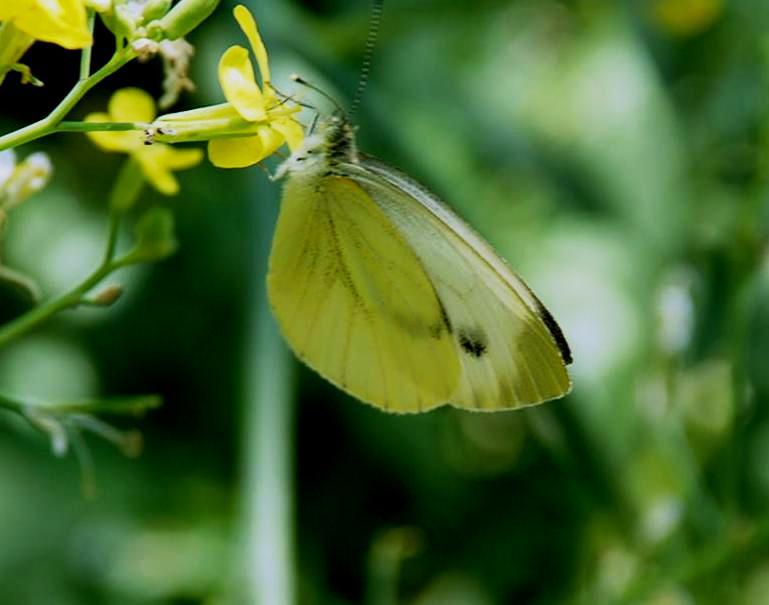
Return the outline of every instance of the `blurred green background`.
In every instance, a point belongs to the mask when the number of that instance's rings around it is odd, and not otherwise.
[[[360,148],[404,170],[433,189],[493,243],[550,307],[572,345],[574,392],[565,399],[521,412],[483,415],[444,409],[421,416],[392,417],[350,399],[289,357],[266,317],[263,281],[280,188],[258,169],[223,171],[204,164],[180,175],[182,194],[172,199],[147,191],[142,205],[163,204],[176,213],[180,251],[167,261],[118,274],[128,293],[113,309],[70,312],[0,352],[1,391],[60,398],[157,392],[165,405],[140,420],[116,421],[145,433],[143,456],[131,460],[97,439],[89,439],[96,472],[96,496],[85,498],[75,457],[55,458],[43,437],[10,415],[0,417],[0,603],[219,604],[245,602],[249,557],[259,549],[280,561],[269,540],[253,545],[254,519],[273,529],[272,511],[258,504],[265,491],[288,489],[296,502],[286,512],[295,533],[295,594],[299,604],[435,605],[548,604],[769,604],[769,246],[769,9],[763,0],[477,0],[473,2],[387,0],[368,89],[357,117]],[[25,146],[51,154],[56,172],[52,185],[13,213],[5,235],[3,262],[33,276],[49,296],[77,282],[96,264],[106,230],[106,199],[122,158],[101,152],[80,134],[62,134]],[[350,0],[263,0],[249,3],[268,46],[279,89],[291,90],[286,75],[296,71],[347,105],[356,86],[370,5]],[[46,115],[72,86],[80,55],[40,42],[24,57],[46,88],[22,87],[10,76],[0,91],[0,132],[10,131]],[[226,2],[188,38],[197,49],[192,76],[199,89],[181,100],[178,110],[222,101],[215,64],[226,47],[245,42]],[[128,66],[89,94],[70,118],[103,110],[111,93],[122,86],[139,86],[160,97],[162,74],[158,60]],[[266,444],[260,423],[277,410],[286,426]],[[267,446],[261,469],[275,460],[276,482],[254,474],[254,458]],[[98,30],[95,64],[109,58],[111,38]]]

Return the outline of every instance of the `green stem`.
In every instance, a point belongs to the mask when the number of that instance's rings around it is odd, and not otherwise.
[[[293,605],[296,601],[296,586],[294,560],[293,503],[293,482],[294,412],[291,371],[292,362],[271,315],[264,288],[260,286],[253,290],[251,325],[245,372],[247,379],[244,398],[243,475],[241,490],[242,535],[244,539],[241,574],[242,586],[246,591],[243,602],[265,605]],[[277,204],[252,204],[253,219],[259,231],[256,261],[260,268],[266,267],[271,230],[275,220]],[[264,284],[264,275],[255,283]]]
[[[120,218],[121,218],[119,213],[115,211],[110,213],[110,221],[108,233],[108,238],[102,263],[102,266],[110,264],[114,258],[119,230]]]
[[[108,261],[103,263],[82,282],[69,291],[35,308],[0,328],[0,348],[12,340],[36,327],[54,315],[64,310],[76,307],[84,296],[103,279],[121,265],[119,262]]]
[[[146,130],[148,123],[128,122],[94,122],[72,121],[62,121],[52,130],[57,133],[64,132],[85,132],[116,131],[132,131],[136,130],[141,131]]]
[[[5,409],[21,415],[25,416],[26,405],[22,401],[0,394],[0,409]]]
[[[130,263],[130,258],[126,256],[116,259],[114,258],[121,215],[114,210],[110,215],[110,222],[107,241],[103,258],[99,266],[79,284],[67,292],[45,303],[40,305],[0,328],[0,347],[23,334],[35,328],[59,312],[73,308],[83,303],[84,296],[108,275],[117,269]]]
[[[0,151],[9,148],[18,146],[55,132],[56,128],[61,121],[73,108],[91,88],[116,71],[135,57],[133,51],[128,47],[114,54],[107,64],[85,80],[80,80],[54,110],[46,117],[23,128],[0,137]]]
[[[80,81],[86,80],[90,74],[91,62],[92,46],[90,45],[82,49],[80,67]],[[95,11],[91,8],[87,8],[87,27],[89,32],[93,34]]]

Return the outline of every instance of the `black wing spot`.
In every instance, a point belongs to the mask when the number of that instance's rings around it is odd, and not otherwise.
[[[458,341],[463,351],[476,358],[482,357],[487,352],[487,344],[484,334],[478,330],[471,331],[461,330],[458,335]]]

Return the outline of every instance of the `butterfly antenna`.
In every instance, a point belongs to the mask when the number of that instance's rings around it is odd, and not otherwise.
[[[364,49],[360,71],[360,75],[357,88],[350,107],[349,116],[352,117],[359,107],[363,93],[367,85],[372,62],[373,52],[375,48],[379,32],[383,8],[384,0],[373,0],[368,33]]]
[[[317,86],[307,81],[297,74],[292,74],[289,76],[291,80],[316,92],[331,102],[341,115],[345,115],[346,113],[340,104],[333,97]]]
[[[285,104],[289,101],[298,105],[303,108],[309,109],[317,111],[317,108],[309,104],[303,102],[291,95],[288,95],[282,92],[278,89],[269,81],[266,85],[270,87],[281,98],[280,102],[277,106],[281,106]]]

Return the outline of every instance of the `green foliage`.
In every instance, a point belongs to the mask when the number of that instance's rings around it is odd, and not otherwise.
[[[92,284],[65,313],[1,349],[0,384],[16,412],[33,401],[96,402],[75,414],[109,411],[111,393],[160,393],[166,404],[141,420],[145,453],[130,461],[95,442],[92,453],[96,497],[83,502],[79,466],[50,456],[44,443],[17,412],[3,415],[0,435],[3,603],[236,603],[254,531],[251,504],[261,511],[265,485],[286,489],[280,468],[269,485],[251,477],[253,459],[292,464],[294,507],[277,516],[293,522],[297,603],[327,604],[722,605],[762,605],[769,594],[769,256],[769,16],[759,0],[673,2],[699,12],[672,14],[652,0],[634,3],[543,0],[420,3],[387,1],[368,88],[356,119],[360,148],[414,175],[449,202],[508,259],[550,307],[572,345],[574,392],[566,400],[511,414],[475,415],[448,409],[422,416],[391,417],[348,399],[304,368],[288,371],[289,358],[269,324],[262,287],[270,229],[280,190],[259,171],[220,171],[205,165],[180,175],[182,195],[160,208],[158,193],[144,187],[117,227],[116,271],[125,295],[108,309],[87,308],[104,286]],[[40,285],[3,279],[1,318],[17,318],[37,302],[81,282],[99,260],[112,187],[122,165],[71,132],[35,142],[53,158],[57,171],[50,186],[7,215],[2,262]],[[366,3],[265,1],[251,5],[270,51],[275,89],[293,91],[287,75],[295,71],[346,105],[355,88],[368,19]],[[44,116],[72,87],[72,53],[36,45],[24,59],[46,87],[22,86],[10,75],[1,88],[0,132],[10,132]],[[181,111],[220,99],[214,64],[239,34],[226,5],[194,32],[196,94],[183,96]],[[153,63],[121,71],[90,92],[67,120],[103,110],[114,89],[136,85],[161,94]],[[253,392],[262,392],[261,405],[296,406],[295,427],[262,440],[269,413],[254,414]],[[174,249],[177,236],[183,247],[165,262],[124,267],[121,250],[142,251],[141,260],[159,259]],[[327,102],[304,91],[303,101],[325,109]],[[20,384],[30,397],[10,397]],[[138,221],[133,239],[124,224]]]

